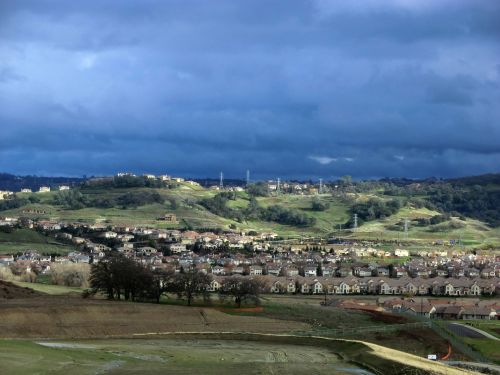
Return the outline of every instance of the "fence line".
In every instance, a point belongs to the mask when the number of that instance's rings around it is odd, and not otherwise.
[[[409,329],[426,328],[430,327],[431,322],[414,322],[412,323],[394,324],[382,326],[381,325],[350,328],[328,329],[321,329],[322,334],[326,334],[330,336],[339,337],[349,336],[377,332],[392,332],[404,329]],[[313,335],[317,333],[303,332],[302,335]]]
[[[411,314],[407,314],[403,312],[398,313],[407,316],[411,316],[412,318],[420,320],[422,322],[427,322],[429,327],[437,334],[446,340],[451,344],[452,348],[456,349],[471,358],[478,362],[487,363],[491,363],[491,361],[480,353],[475,350],[474,349],[451,332],[440,325],[434,320],[430,318]]]
[[[478,362],[485,363],[490,363],[491,361],[462,341],[446,329],[442,327],[438,324],[430,320],[431,325],[430,326],[434,331],[442,337],[449,341],[452,347],[453,348],[457,349],[464,354]]]

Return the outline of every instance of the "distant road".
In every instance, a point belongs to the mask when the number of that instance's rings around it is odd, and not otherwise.
[[[448,328],[454,333],[458,335],[463,337],[476,338],[486,338],[498,341],[500,341],[500,339],[484,331],[477,328],[459,323],[449,323]]]

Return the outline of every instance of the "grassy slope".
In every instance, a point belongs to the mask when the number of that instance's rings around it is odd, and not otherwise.
[[[491,244],[498,245],[500,240],[500,228],[491,228],[478,220],[470,219],[463,221],[456,219],[451,219],[461,223],[465,227],[458,229],[431,232],[429,227],[419,227],[410,225],[409,230],[408,238],[412,240],[418,240],[425,241],[436,240],[461,239],[465,245]],[[403,207],[398,213],[382,220],[368,222],[359,228],[357,236],[362,237],[392,239],[403,239],[403,235],[402,231],[394,231],[386,229],[388,225],[393,225],[407,218],[411,219],[422,218],[428,218],[439,214],[438,212],[429,210],[424,208],[419,209],[407,207]]]
[[[57,242],[54,238],[47,237],[33,230],[27,229],[18,229],[11,233],[6,233],[0,232],[0,254],[5,253],[13,253],[22,252],[26,250],[33,249],[43,253],[55,253],[64,254],[74,250],[73,246],[68,245]]]
[[[319,306],[319,299],[314,297],[282,298],[282,296],[267,296],[263,303],[264,311],[260,313],[244,312],[237,315],[250,315],[259,316],[282,320],[304,322],[310,324],[311,328],[308,333],[325,337],[337,337],[339,330],[353,330],[347,335],[342,335],[341,338],[356,339],[371,342],[418,355],[424,358],[429,352],[445,354],[447,350],[447,342],[431,330],[424,328],[408,328],[397,331],[391,330],[384,332],[384,328],[394,327],[394,324],[404,323],[406,319],[398,320],[383,320],[371,314],[357,311],[347,311],[342,309]],[[455,359],[462,359],[461,355],[457,354]],[[379,328],[381,329],[377,332],[371,330]],[[409,318],[406,322],[412,322]]]
[[[311,227],[297,227],[261,221],[249,221],[241,223],[212,214],[202,207],[193,203],[200,199],[214,196],[218,192],[185,184],[175,189],[154,189],[167,199],[164,204],[154,204],[130,209],[112,208],[108,209],[90,208],[79,210],[66,210],[51,204],[54,192],[36,195],[41,198],[41,203],[28,206],[46,211],[46,215],[31,215],[37,217],[95,222],[106,222],[120,224],[140,224],[160,227],[227,228],[231,223],[242,229],[254,229],[260,231],[274,231],[284,236],[321,235],[339,233],[339,224],[345,223],[349,216],[347,203],[326,194],[320,196],[321,200],[330,202],[329,210],[320,212],[311,210],[312,196],[284,195],[258,198],[259,204],[264,207],[276,204],[300,210],[308,215],[316,218],[316,224]],[[467,219],[463,224],[464,228],[431,232],[428,227],[410,226],[409,239],[419,242],[428,242],[438,240],[461,239],[465,245],[491,244],[495,246],[500,245],[500,228],[490,228],[477,220]],[[383,220],[368,222],[361,226],[356,233],[342,233],[353,238],[378,239],[403,239],[403,231],[387,230],[388,226],[396,224],[406,217],[413,219],[421,217],[430,217],[439,213],[434,211],[404,207],[396,214]],[[113,190],[86,190],[85,194],[102,197],[109,197],[123,194],[131,189],[115,189]],[[248,204],[248,196],[244,193],[238,193],[238,199],[228,202],[231,208],[245,208]],[[167,212],[174,212],[180,221],[176,224],[169,224],[155,220]],[[357,200],[362,201],[378,196],[376,191],[368,194],[357,194]],[[3,212],[6,215],[21,215],[22,208]],[[176,199],[178,208],[172,209],[168,199]]]
[[[30,288],[36,291],[52,295],[64,295],[70,293],[79,293],[83,292],[83,288],[74,287],[70,287],[58,285],[45,284],[39,283],[34,283],[15,281],[11,282],[22,287]]]

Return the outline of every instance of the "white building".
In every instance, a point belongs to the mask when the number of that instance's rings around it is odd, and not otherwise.
[[[38,191],[38,192],[42,193],[46,192],[50,192],[51,191],[50,187],[45,186],[41,186]]]
[[[409,256],[409,252],[410,251],[401,249],[397,249],[394,251],[394,255],[397,257],[407,257]]]

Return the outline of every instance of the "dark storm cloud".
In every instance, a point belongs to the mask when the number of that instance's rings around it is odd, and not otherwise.
[[[406,176],[452,176],[497,171],[500,152],[500,47],[500,3],[493,1],[369,0],[354,2],[336,0],[262,1],[152,1],[16,1],[0,2],[0,170],[21,173],[56,174],[107,174],[122,170],[159,173],[166,172],[195,176],[216,176],[221,169],[227,176],[242,177],[249,168],[255,177],[333,178],[347,173],[357,177]]]

